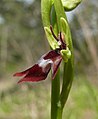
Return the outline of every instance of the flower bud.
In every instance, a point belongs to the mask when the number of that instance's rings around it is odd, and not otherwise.
[[[65,11],[70,11],[74,9],[80,4],[82,0],[62,0],[62,3],[64,7]]]

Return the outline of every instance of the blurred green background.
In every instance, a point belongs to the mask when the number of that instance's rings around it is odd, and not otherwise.
[[[25,83],[17,85],[18,78],[13,78],[13,74],[18,71],[24,70],[26,68],[34,64],[40,57],[43,54],[49,50],[49,45],[45,36],[43,28],[41,19],[40,0],[0,0],[0,119],[50,119],[50,99],[51,81],[49,77],[44,81],[37,83]],[[68,18],[72,34],[74,47],[75,63],[75,70],[74,75],[75,75],[72,88],[64,111],[64,119],[98,119],[98,60],[98,5],[97,0],[84,0],[76,9],[71,12],[67,13]]]

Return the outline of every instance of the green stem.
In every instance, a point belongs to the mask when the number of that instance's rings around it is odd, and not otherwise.
[[[68,62],[66,63],[64,63],[64,67],[63,84],[61,94],[60,93],[60,72],[59,70],[54,80],[52,80],[51,95],[51,119],[62,119],[62,116],[63,108],[66,102],[72,83],[73,75],[73,54],[72,41],[70,33],[70,30],[68,25],[66,26],[67,25],[63,26],[63,30],[64,32],[67,36],[68,40],[69,48],[71,51],[72,55]],[[67,20],[61,0],[41,0],[41,10],[43,23],[44,27],[48,27],[49,29],[50,25],[51,23],[52,25],[54,30],[57,34],[61,31],[62,27],[61,29],[62,26],[60,24],[60,20],[62,16],[67,22]],[[47,38],[48,40],[48,35]],[[53,2],[55,3],[52,3]]]
[[[62,113],[60,112],[62,112],[60,107],[58,107],[58,103],[60,94],[60,72],[59,70],[54,80],[52,80],[51,85],[52,85],[51,90],[51,119],[62,119],[61,117]],[[55,26],[54,30],[58,31],[57,26],[56,28],[57,23],[55,11],[54,7],[52,7],[52,3],[51,0],[42,0],[41,3],[41,10],[43,23],[44,27],[50,27],[50,25],[51,23],[54,28]],[[52,10],[51,12],[51,8],[53,8]],[[51,15],[51,19],[50,17]]]
[[[73,68],[71,63],[71,59],[70,59],[67,64],[64,64],[64,69],[63,78],[63,82],[61,94],[60,96],[61,104],[62,109],[63,109],[68,97],[70,89],[72,85],[73,77]],[[69,75],[69,73],[70,73],[70,74]]]
[[[61,0],[54,0],[54,5],[56,13],[57,19],[57,25],[60,33],[61,29],[60,24],[60,18],[62,17],[66,19],[67,19],[66,16],[66,14],[65,14],[63,6]]]
[[[62,118],[57,118],[58,114],[59,112],[60,114],[59,110],[58,101],[59,103],[60,89],[60,79],[59,70],[54,80],[52,80],[51,94],[51,119],[60,119]]]
[[[58,110],[57,115],[57,119],[62,119],[62,111],[63,111],[61,107],[59,107]]]

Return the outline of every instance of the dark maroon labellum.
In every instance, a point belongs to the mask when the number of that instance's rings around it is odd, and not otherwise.
[[[14,74],[14,76],[19,76],[17,77],[24,76],[22,79],[20,79],[18,83],[23,82],[35,82],[43,80],[45,80],[51,68],[52,70],[52,79],[54,79],[57,72],[59,66],[62,60],[62,56],[61,56],[60,52],[62,49],[66,49],[66,43],[65,45],[63,37],[60,31],[60,34],[57,38],[55,35],[53,31],[52,26],[50,26],[51,32],[53,36],[57,41],[59,45],[59,48],[54,50],[52,50],[49,52],[43,55],[37,63],[30,68],[27,69],[27,70],[20,72]]]

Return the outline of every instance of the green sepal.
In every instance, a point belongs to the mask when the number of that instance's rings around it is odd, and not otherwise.
[[[77,7],[81,2],[83,0],[62,0],[62,3],[65,11],[71,11]]]
[[[44,27],[45,32],[49,43],[52,49],[54,50],[58,48],[59,48],[58,42],[55,40],[52,34],[50,29],[48,27]]]
[[[68,48],[68,46],[66,50],[64,50],[64,49],[60,51],[62,57],[64,61],[64,62],[68,62],[68,59],[71,58],[71,52]]]

